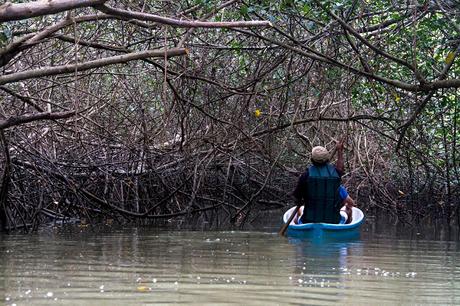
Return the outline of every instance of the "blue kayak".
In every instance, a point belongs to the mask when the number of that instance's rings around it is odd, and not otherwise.
[[[296,224],[292,221],[287,230],[287,235],[295,237],[305,237],[324,238],[343,239],[354,238],[360,234],[360,228],[364,220],[364,213],[359,208],[353,207],[352,210],[352,222],[348,224],[313,223],[300,224]],[[297,207],[293,207],[286,211],[283,217],[283,222],[286,223],[295,209]]]

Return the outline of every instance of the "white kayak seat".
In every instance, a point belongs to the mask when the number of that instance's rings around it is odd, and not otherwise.
[[[345,210],[345,206],[341,208],[340,212],[340,216],[341,216],[339,224],[346,224],[346,223],[348,219],[348,215]],[[291,224],[303,224],[300,222],[302,215],[299,216],[294,218],[291,222]],[[299,223],[295,223],[295,220],[299,221],[297,222]],[[298,216],[298,213],[297,214]]]
[[[341,222],[335,225],[340,225],[340,227],[353,225],[358,223],[362,223],[364,216],[363,212],[358,208],[353,206],[352,211],[352,219],[351,223],[347,224]],[[294,206],[287,210],[283,216],[283,222],[286,222],[294,211],[296,207]],[[290,226],[303,226],[303,224],[300,224],[294,223],[294,220],[298,218],[294,218],[291,222]],[[346,216],[346,212],[342,211],[339,213],[345,218],[344,222],[346,222],[348,216]],[[299,218],[300,220],[300,215]]]

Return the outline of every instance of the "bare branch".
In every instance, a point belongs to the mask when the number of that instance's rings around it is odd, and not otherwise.
[[[114,46],[100,43],[96,42],[89,41],[78,39],[73,38],[75,37],[59,34],[61,35],[54,35],[55,38],[74,44],[79,44],[79,45],[93,48],[97,49],[108,50],[126,53],[129,53],[129,50],[124,47],[118,46]]]
[[[28,34],[14,41],[2,49],[0,51],[0,67],[5,65],[9,63],[18,53],[39,43],[44,39],[48,37],[54,33],[70,25],[91,21],[108,19],[111,18],[119,18],[110,15],[102,14],[97,15],[91,15],[81,16],[74,18],[68,18],[46,27],[38,32]]]
[[[315,0],[315,1],[324,11],[341,24],[341,26],[351,33],[354,36],[372,50],[378,54],[391,60],[404,66],[408,68],[416,74],[414,67],[407,62],[388,53],[376,47],[363,37],[352,27],[338,16],[331,11],[326,9],[320,2]]]
[[[307,118],[288,123],[278,125],[278,126],[268,128],[251,134],[252,137],[258,137],[267,134],[269,134],[280,131],[293,126],[300,125],[311,122],[325,121],[336,122],[348,122],[353,121],[358,122],[364,120],[371,120],[387,122],[392,121],[390,118],[386,118],[382,116],[373,116],[362,114],[364,115],[359,115],[351,116],[347,118],[337,118],[327,117],[311,118]]]
[[[241,21],[219,22],[194,21],[186,20],[179,20],[167,17],[146,13],[129,11],[111,7],[104,5],[95,7],[99,10],[107,14],[118,16],[125,18],[129,18],[147,21],[170,25],[178,27],[191,28],[232,28],[255,27],[264,27],[271,26],[271,23],[268,21]]]
[[[4,91],[14,97],[33,107],[38,111],[40,112],[44,112],[44,110],[38,105],[28,97],[21,95],[8,88],[4,86],[0,86],[0,89]]]
[[[2,76],[0,76],[0,85],[15,82],[22,80],[69,73],[77,71],[82,71],[114,64],[125,63],[130,61],[154,57],[164,57],[166,52],[167,57],[186,55],[188,51],[184,48],[173,48],[166,51],[162,50],[150,50],[110,57],[77,64],[64,65],[51,67],[46,67],[33,70],[29,70],[11,74]]]
[[[433,86],[431,91],[427,95],[417,107],[410,117],[403,125],[399,127],[400,133],[399,139],[395,150],[399,150],[408,128],[410,127],[424,109],[431,99],[434,94],[435,94],[437,89],[448,88],[460,88],[460,80],[458,79],[444,80],[447,76],[449,70],[452,66],[456,58],[460,52],[460,43],[453,54],[452,58],[445,63],[445,65],[438,78],[438,80],[427,85]]]
[[[298,54],[312,59],[318,61],[335,66],[362,76],[405,90],[409,92],[429,92],[433,90],[447,88],[460,88],[460,79],[439,80],[431,82],[425,82],[417,84],[413,84],[394,79],[390,79],[371,72],[361,70],[338,61],[334,58],[330,57],[315,50],[307,46],[301,46],[303,49],[274,39],[270,37],[260,35],[260,34],[255,35],[249,31],[241,30],[237,30],[240,32],[258,37],[264,40],[285,48],[290,50]],[[302,49],[308,50],[308,52]]]
[[[0,130],[2,130],[10,127],[19,125],[39,120],[48,120],[63,119],[68,118],[75,115],[76,111],[68,111],[64,112],[47,112],[31,114],[28,114],[20,116],[10,117],[6,119],[0,121]]]
[[[100,5],[106,2],[108,0],[43,0],[41,1],[37,1],[26,3],[22,3],[14,4],[10,2],[7,2],[0,6],[0,22],[17,20],[57,13],[78,8]]]

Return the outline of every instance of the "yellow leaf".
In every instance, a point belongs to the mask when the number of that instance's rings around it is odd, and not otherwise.
[[[257,118],[261,116],[262,113],[261,113],[260,109],[256,109],[254,112],[254,116]]]
[[[446,55],[445,63],[447,64],[451,64],[453,62],[455,55],[455,53],[453,52],[449,52],[447,56]]]
[[[395,92],[394,97],[396,102],[399,102],[401,100],[400,96],[396,93]]]
[[[138,292],[147,292],[151,291],[151,288],[150,287],[142,286],[138,286],[137,289]]]

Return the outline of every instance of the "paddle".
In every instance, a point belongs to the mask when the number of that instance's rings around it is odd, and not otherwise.
[[[291,215],[287,222],[284,224],[283,225],[280,230],[279,233],[280,236],[284,236],[285,233],[289,225],[292,221],[295,216],[302,205],[300,204],[298,204]]]

